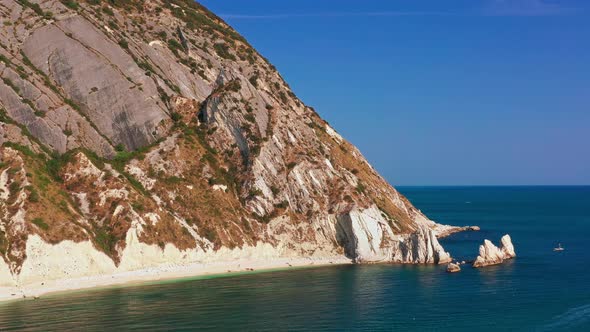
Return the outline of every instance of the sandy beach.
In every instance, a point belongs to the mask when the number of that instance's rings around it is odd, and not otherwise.
[[[255,272],[263,272],[267,270],[286,269],[300,267],[306,267],[351,264],[351,260],[340,256],[321,258],[280,258],[269,260],[260,260],[250,259],[210,263],[198,263],[187,265],[164,265],[132,271],[76,278],[68,279],[54,280],[15,287],[0,287],[0,298],[1,302],[23,299],[34,299],[49,294],[113,286],[130,285],[176,279],[230,274],[234,273]]]

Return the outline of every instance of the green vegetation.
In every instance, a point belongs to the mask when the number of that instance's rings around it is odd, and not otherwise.
[[[8,244],[9,244],[4,231],[0,230],[0,254],[5,255],[6,255]]]
[[[134,210],[138,212],[143,212],[145,209],[144,205],[142,203],[138,202],[132,202],[131,205]]]
[[[13,175],[21,171],[23,169],[20,167],[16,167],[18,168],[10,168],[8,171],[9,174],[12,175]]]
[[[160,39],[165,40],[166,40],[167,36],[167,35],[166,31],[162,31],[164,30],[160,31],[156,34]]]
[[[94,6],[99,5],[102,3],[107,3],[112,6],[122,9],[126,11],[136,10],[142,12],[143,12],[143,6],[145,2],[144,0],[111,0],[107,1],[93,0],[84,0],[88,3]],[[114,12],[106,5],[101,8],[101,11],[110,16],[114,16]]]
[[[216,52],[221,58],[230,60],[234,61],[236,60],[235,56],[231,53],[228,46],[224,43],[218,43],[214,44],[214,49]]]
[[[221,19],[201,5],[191,0],[171,0],[165,2],[165,7],[171,11],[173,15],[185,22],[188,29],[193,30],[200,28],[206,32],[211,33],[217,32],[223,37],[228,38],[230,41],[235,40],[241,41],[242,43],[247,44],[246,40],[234,30],[224,24]],[[172,6],[174,5],[179,7]]]
[[[172,176],[167,178],[163,181],[167,184],[172,185],[173,185],[181,183],[184,180],[181,178],[176,176]]]
[[[27,0],[17,0],[17,2],[23,6],[31,9],[38,15],[46,19],[50,19],[53,17],[53,13],[52,13],[48,11],[47,12],[43,11],[39,4],[37,3],[33,3]]]
[[[100,163],[104,164],[104,162],[110,162],[114,169],[121,173],[138,192],[145,196],[149,196],[148,192],[143,186],[140,182],[131,175],[125,171],[125,167],[127,163],[133,159],[143,159],[145,154],[154,146],[162,142],[162,140],[159,140],[148,146],[146,146],[134,151],[126,151],[124,145],[120,144],[117,145],[116,148],[117,153],[113,159],[113,160],[108,161],[100,158]]]
[[[218,241],[218,235],[214,228],[208,227],[204,227],[202,230],[203,236],[208,240],[213,243],[217,243]]]
[[[260,189],[256,188],[251,188],[249,192],[249,196],[253,197],[262,196],[263,194],[263,193]]]
[[[10,66],[12,63],[7,57],[1,54],[0,55],[0,62],[2,62],[6,64],[8,66]]]
[[[270,187],[271,191],[275,197],[277,195],[280,193],[280,189],[273,185],[273,186]]]
[[[366,190],[366,186],[362,183],[359,181],[356,187],[357,192],[360,194],[366,193],[365,192]]]
[[[168,42],[168,46],[171,51],[178,57],[180,56],[180,51],[183,51],[183,48],[181,44],[175,39],[169,39]]]
[[[61,2],[67,7],[74,10],[78,10],[79,8],[79,3],[73,0],[62,0]]]
[[[244,117],[246,121],[253,123],[255,123],[255,119],[254,115],[250,114],[246,114]]]
[[[39,228],[43,230],[47,230],[49,229],[49,225],[41,218],[34,218],[32,221],[32,223],[39,227]]]
[[[101,227],[95,226],[95,239],[97,246],[101,249],[108,255],[112,257],[116,256],[116,245],[119,240],[115,235],[113,235],[112,229],[108,229],[105,227]]]
[[[39,195],[35,188],[32,186],[28,186],[25,188],[29,191],[28,200],[33,203],[39,202]]]
[[[18,65],[17,67],[16,65],[16,70],[18,73],[20,77],[20,78],[25,79],[28,77],[28,74],[22,66]]]
[[[20,189],[20,182],[16,181],[11,182],[11,183],[9,186],[9,190],[10,196],[13,196],[17,194]]]
[[[226,90],[234,92],[239,92],[241,88],[241,84],[239,80],[238,79],[234,79],[226,84],[224,87]]]
[[[249,82],[255,87],[259,86],[258,85],[259,74],[257,72],[256,74],[252,76],[249,78]]]
[[[155,71],[153,67],[149,62],[140,60],[137,59],[136,62],[139,67],[145,71],[146,71],[146,75],[150,76],[152,72],[153,74]]]
[[[111,8],[110,8],[106,6],[105,6],[100,10],[106,14],[110,16],[114,16],[114,13]]]
[[[283,104],[287,104],[288,103],[288,99],[285,93],[286,92],[280,91],[279,93],[279,97],[283,103]]]
[[[16,143],[10,142],[5,142],[3,145],[3,146],[12,148],[13,149],[22,152],[25,156],[34,157],[38,157],[38,155],[33,152],[29,147],[21,145]]]
[[[121,39],[118,43],[121,47],[127,50],[129,49],[129,45],[127,41],[123,39]]]
[[[185,135],[189,135],[196,138],[199,145],[205,149],[205,152],[201,158],[201,162],[207,162],[214,171],[214,178],[210,184],[226,184],[231,191],[235,191],[240,185],[239,180],[237,175],[238,171],[235,165],[230,165],[228,169],[220,166],[218,160],[218,151],[211,146],[208,141],[207,137],[208,133],[206,124],[194,129],[190,128],[184,124],[182,124]]]
[[[171,118],[174,122],[178,122],[182,120],[182,116],[178,112],[175,112],[171,113]]]
[[[20,93],[20,89],[16,86],[14,84],[10,79],[6,78],[3,77],[2,79],[4,83],[17,93],[17,94]]]
[[[275,208],[281,209],[285,209],[289,207],[289,202],[285,200],[280,203],[274,205]]]
[[[119,30],[119,27],[117,23],[113,20],[109,20],[108,24],[110,29],[115,30]]]

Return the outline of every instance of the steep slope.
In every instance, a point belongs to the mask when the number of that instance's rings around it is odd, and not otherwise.
[[[31,281],[131,270],[165,263],[182,264],[250,255],[309,257],[344,255],[357,262],[444,263],[451,259],[439,244],[436,235],[457,230],[431,222],[369,165],[360,152],[296,97],[273,66],[228,25],[200,5],[189,0],[155,1],[66,1],[0,0],[0,11],[3,27],[0,31],[0,105],[2,109],[0,120],[0,253],[13,280],[1,282],[24,284]],[[58,254],[59,250],[69,250],[65,258]],[[230,256],[220,256],[219,252],[232,252]]]

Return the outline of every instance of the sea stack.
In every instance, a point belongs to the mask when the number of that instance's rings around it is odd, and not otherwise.
[[[504,259],[508,259],[516,257],[516,255],[514,247],[512,243],[511,238],[509,235],[504,235],[501,239],[501,249],[503,252],[506,258]]]
[[[516,254],[511,239],[510,235],[504,235],[501,239],[501,247],[499,248],[495,246],[492,242],[488,240],[484,240],[484,244],[479,247],[479,255],[473,264],[473,267],[478,268],[487,266],[500,264],[509,259],[516,257]]]

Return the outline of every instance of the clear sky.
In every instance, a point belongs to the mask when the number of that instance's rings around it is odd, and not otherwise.
[[[307,104],[312,106],[344,136],[358,147],[374,166],[394,185],[465,185],[590,184],[590,0],[254,0],[205,0],[201,2],[233,26],[276,66],[298,96]]]

